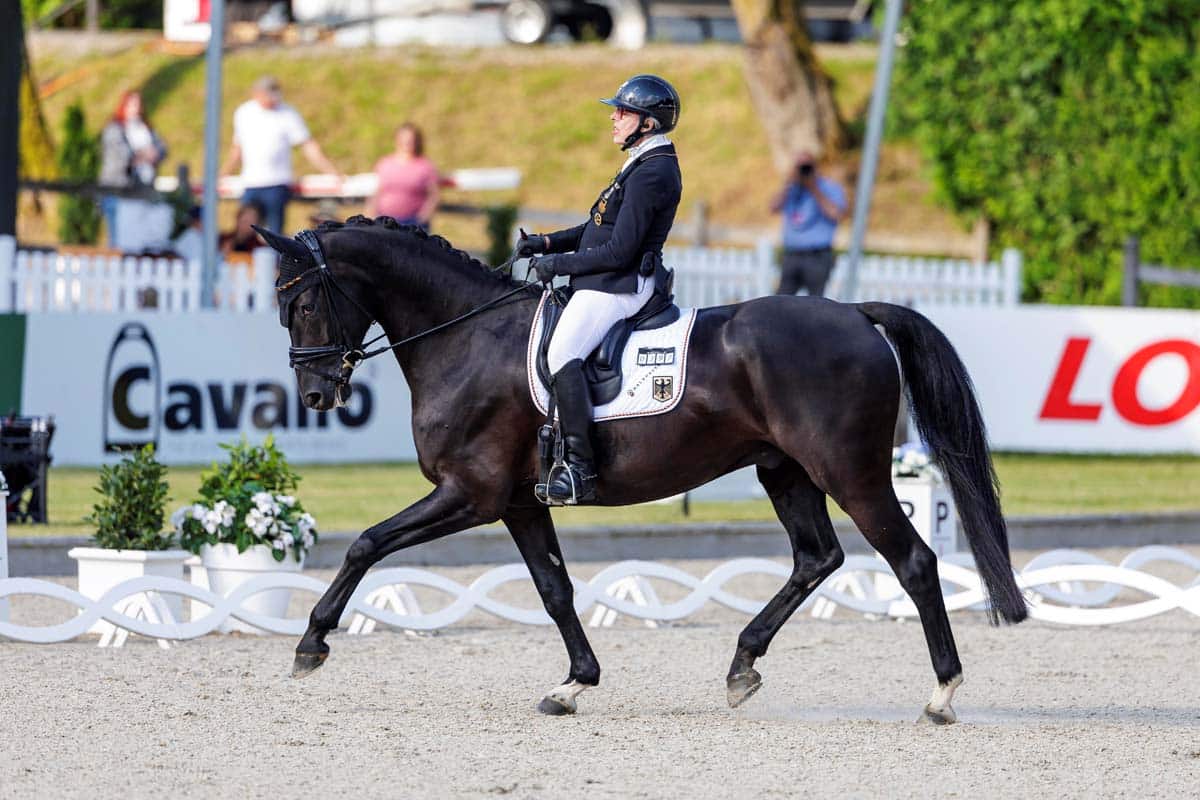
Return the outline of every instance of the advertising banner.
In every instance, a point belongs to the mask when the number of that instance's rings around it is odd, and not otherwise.
[[[330,462],[416,460],[411,433],[411,399],[396,361],[380,356],[356,370],[353,393],[346,407],[319,413],[304,408],[288,361],[289,337],[274,315],[214,312],[181,314],[39,314],[26,316],[24,378],[21,388],[21,409],[24,414],[54,415],[58,426],[52,448],[56,465],[91,465],[113,460],[122,448],[154,442],[164,464],[206,463],[223,456],[219,446],[245,436],[255,442],[272,432],[285,453],[296,462]]]
[[[416,460],[411,428],[411,398],[399,367],[391,357],[374,358],[357,369],[349,406],[322,414],[305,409],[287,362],[288,337],[273,315],[227,312],[182,314],[40,314],[0,317],[0,397],[19,398],[20,413],[55,416],[58,428],[52,448],[56,465],[91,465],[113,460],[121,448],[153,441],[167,464],[205,463],[222,456],[218,445],[246,436],[256,441],[271,432],[296,463]],[[1036,306],[1010,309],[933,308],[925,312],[948,336],[964,359],[978,390],[993,448],[1027,452],[1200,453],[1200,313],[1190,311]]]
[[[940,308],[924,312],[945,332],[962,357],[976,385],[993,447],[1004,450],[1119,453],[1184,452],[1200,454],[1200,311],[1030,306],[1010,309]]]

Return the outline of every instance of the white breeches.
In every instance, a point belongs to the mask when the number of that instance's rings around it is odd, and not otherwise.
[[[553,376],[566,364],[575,359],[585,359],[600,343],[613,324],[637,313],[649,299],[654,290],[653,280],[638,276],[639,292],[617,294],[593,290],[581,290],[575,292],[565,308],[553,334],[547,353],[548,369]]]

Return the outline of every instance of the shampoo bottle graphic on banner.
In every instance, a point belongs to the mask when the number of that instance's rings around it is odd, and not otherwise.
[[[147,329],[142,323],[130,322],[121,327],[110,348],[105,367],[103,401],[103,445],[105,453],[114,453],[153,444],[158,450],[162,416],[161,369],[156,349]]]

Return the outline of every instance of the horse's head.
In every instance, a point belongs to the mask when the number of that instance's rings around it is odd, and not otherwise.
[[[362,354],[360,347],[364,337],[373,320],[356,294],[360,287],[352,275],[355,271],[349,264],[328,263],[316,233],[306,230],[289,239],[255,226],[265,242],[280,254],[276,289],[280,321],[291,335],[290,365],[295,369],[299,390],[306,405],[316,410],[326,410],[345,404],[350,395],[350,377]]]

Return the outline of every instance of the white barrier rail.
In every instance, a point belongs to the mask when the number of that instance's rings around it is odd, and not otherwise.
[[[307,174],[299,177],[292,189],[297,196],[312,198],[330,198],[339,200],[365,198],[374,195],[378,188],[378,175],[373,172],[348,175],[344,178],[331,174]],[[464,168],[450,171],[440,176],[440,184],[443,188],[461,191],[510,191],[520,187],[523,173],[516,167],[491,167],[487,168]],[[227,176],[220,179],[218,186],[218,196],[223,199],[238,199],[246,191],[240,176]],[[179,186],[177,176],[163,175],[155,179],[154,186],[157,191],[164,193],[174,192]]]
[[[1012,307],[1020,303],[1022,260],[1019,251],[1005,250],[999,263],[978,264],[965,260],[877,255],[865,255],[860,264],[855,297],[843,297],[848,263],[846,255],[839,256],[827,287],[827,297],[846,301],[880,300],[919,308],[935,306],[967,306]],[[774,244],[764,239],[755,249],[679,247],[667,247],[664,252],[665,264],[676,271],[675,286],[676,300],[682,307],[701,307],[734,303],[772,293],[780,279]]]
[[[231,616],[270,633],[302,635],[308,620],[268,617],[243,609],[246,599],[265,590],[284,588],[322,594],[329,586],[313,577],[291,573],[271,573],[252,578],[224,598],[184,580],[153,577],[134,578],[121,583],[95,601],[59,584],[28,578],[0,579],[0,599],[21,595],[48,596],[79,607],[79,615],[53,626],[24,626],[0,620],[0,636],[24,642],[47,643],[66,641],[82,635],[101,618],[121,629],[144,636],[166,640],[191,639],[214,632]],[[1016,575],[1029,600],[1031,618],[1066,625],[1107,625],[1139,620],[1178,609],[1200,618],[1200,558],[1167,546],[1137,549],[1116,566],[1084,552],[1061,550],[1040,555]],[[491,598],[490,593],[504,583],[531,580],[523,563],[489,569],[467,587],[434,572],[404,567],[371,571],[350,599],[340,622],[354,633],[369,633],[376,623],[404,630],[431,630],[452,625],[476,609],[518,623],[536,625],[552,624],[543,608],[517,607]],[[791,574],[788,565],[755,557],[727,561],[700,579],[670,565],[630,560],[608,566],[587,583],[573,578],[575,610],[581,615],[593,607],[647,621],[668,622],[687,618],[711,601],[749,616],[758,613],[766,603],[731,593],[723,585],[740,575],[763,574],[785,581]],[[800,606],[823,618],[832,615],[834,606],[864,614],[902,618],[917,616],[910,599],[889,589],[891,582],[874,580],[877,576],[893,577],[888,565],[877,557],[851,556],[840,569]],[[980,580],[964,553],[939,562],[947,611],[978,609],[985,600]],[[190,621],[175,621],[154,594],[182,594],[211,608]],[[1198,575],[1185,585],[1177,585],[1139,569],[1155,561],[1193,569]],[[430,587],[453,598],[437,611],[423,613],[410,589],[416,586]],[[681,599],[663,603],[650,587],[649,580],[669,581],[690,591]],[[1127,588],[1150,598],[1113,606]],[[612,614],[595,614],[592,625],[612,625]]]
[[[0,237],[0,312],[73,311],[127,311],[146,307],[147,292],[152,290],[156,308],[163,311],[190,311],[199,308],[200,265],[176,259],[17,250],[13,237]],[[1022,259],[1017,251],[1007,250],[999,263],[979,264],[959,260],[866,255],[860,266],[855,298],[841,297],[847,267],[845,255],[839,258],[829,281],[828,295],[836,299],[881,300],[917,307],[948,306],[1010,307],[1019,304]],[[755,249],[668,247],[663,255],[668,266],[676,269],[676,301],[683,307],[706,307],[733,303],[770,294],[779,280],[773,243],[763,239]],[[255,251],[251,264],[224,263],[217,282],[218,307],[238,311],[272,309],[276,254],[266,247]]]
[[[12,237],[0,236],[0,312],[89,311],[121,312],[138,310],[172,312],[199,310],[200,305],[201,269],[199,263],[173,258],[95,254],[17,249]],[[215,289],[217,308],[239,311],[273,311],[275,302],[273,288],[277,255],[269,248],[260,248],[251,255],[249,263],[231,260],[222,264]]]

